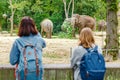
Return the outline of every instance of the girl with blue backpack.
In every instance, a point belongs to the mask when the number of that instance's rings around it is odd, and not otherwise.
[[[15,71],[16,71],[16,80],[43,80],[43,73],[42,56],[42,48],[46,47],[46,44],[43,38],[42,38],[35,25],[35,23],[33,19],[27,16],[26,16],[24,17],[23,17],[20,23],[20,28],[19,26],[18,34],[19,38],[16,39],[13,44],[10,54],[10,61],[11,65],[17,65],[17,67]]]
[[[71,58],[71,67],[73,68],[74,72],[74,80],[103,80],[105,71],[106,70],[105,66],[105,62],[103,57],[102,54],[102,49],[98,46],[95,44],[95,40],[91,29],[87,27],[85,28],[83,28],[80,33],[79,36],[79,43],[77,47],[73,48]]]

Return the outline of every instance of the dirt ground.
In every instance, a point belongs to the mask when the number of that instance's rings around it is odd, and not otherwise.
[[[75,39],[60,39],[56,38],[48,39],[44,38],[44,41],[45,39],[47,45],[46,48],[43,49],[43,63],[48,63],[46,64],[51,63],[70,63],[70,54],[71,48],[77,46],[78,41],[78,37]],[[8,64],[9,62],[9,54],[13,43],[16,38],[18,38],[17,36],[13,36],[11,37],[8,35],[6,35],[0,34],[0,64]],[[105,38],[105,36],[103,37],[98,33],[95,33],[95,37],[96,43],[97,44],[101,46],[102,47],[104,43],[103,39]],[[99,34],[99,36],[96,36],[97,35]]]

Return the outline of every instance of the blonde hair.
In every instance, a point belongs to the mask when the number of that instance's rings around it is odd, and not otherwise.
[[[85,28],[83,28],[80,33],[79,38],[79,45],[81,45],[86,48],[89,48],[93,46],[91,45],[96,43],[95,42],[93,34],[91,29],[87,27]]]

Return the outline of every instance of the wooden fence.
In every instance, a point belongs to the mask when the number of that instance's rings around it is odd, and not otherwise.
[[[73,71],[71,67],[70,68],[70,64],[45,64],[44,67],[44,80],[73,80]],[[105,79],[103,80],[120,80],[120,63],[108,63],[106,64],[107,70],[105,75]],[[14,73],[14,66],[8,65],[0,65],[0,80],[15,80]]]

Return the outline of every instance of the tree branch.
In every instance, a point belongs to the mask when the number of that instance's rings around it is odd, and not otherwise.
[[[71,14],[73,17],[74,9],[74,0],[72,0],[72,14]]]
[[[70,3],[69,1],[67,12],[69,13],[70,6],[72,2],[72,0],[70,0]]]
[[[66,18],[68,18],[68,13],[66,9],[66,0],[63,0],[64,5],[64,9]]]

